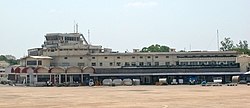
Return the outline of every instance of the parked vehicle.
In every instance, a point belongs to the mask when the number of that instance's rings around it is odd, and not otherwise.
[[[89,86],[94,86],[94,81],[95,80],[91,79],[89,81]]]

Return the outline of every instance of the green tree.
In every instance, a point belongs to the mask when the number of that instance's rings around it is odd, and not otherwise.
[[[0,55],[0,61],[7,61],[7,59],[4,55]]]
[[[18,61],[13,59],[6,59],[8,58],[3,55],[0,55],[0,61],[5,61],[9,63],[10,65],[14,65],[18,64]]]
[[[235,47],[233,41],[229,39],[231,38],[224,38],[224,41],[221,41],[221,46],[223,47],[220,47],[220,50],[225,51],[231,50]]]
[[[223,51],[235,51],[246,54],[250,55],[250,49],[248,48],[248,44],[246,40],[241,41],[241,39],[238,44],[234,45],[232,40],[229,39],[231,38],[225,38],[223,42],[222,40],[221,43],[222,47],[220,49]]]
[[[244,40],[243,43],[243,48],[245,49],[249,49],[248,44],[246,40]]]
[[[141,51],[142,52],[169,52],[169,49],[171,49],[167,46],[162,45],[162,46],[158,44],[154,44],[156,45],[151,45],[148,47],[143,47]]]
[[[147,47],[143,47],[141,51],[142,52],[148,52],[148,48]]]
[[[240,39],[239,44],[236,44],[237,48],[246,49],[248,49],[248,44],[246,40],[243,41],[243,43]]]
[[[240,39],[239,44],[236,44],[236,48],[232,49],[235,51],[236,51],[246,54],[250,55],[250,49],[248,48],[248,44],[246,40],[242,41]]]

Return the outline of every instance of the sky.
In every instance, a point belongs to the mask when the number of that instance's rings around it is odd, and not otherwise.
[[[73,32],[74,28],[74,21],[78,23],[79,27],[79,32],[84,34],[91,44],[96,45],[101,45],[106,48],[111,48],[115,51],[123,52],[126,51],[132,51],[132,49],[139,49],[154,44],[166,45],[177,50],[218,50],[217,43],[217,38],[216,31],[219,30],[219,41],[223,40],[226,37],[230,37],[236,44],[241,40],[246,40],[250,43],[250,0],[0,0],[0,54],[10,54],[19,58],[27,55],[27,49],[41,47],[45,39],[44,36],[47,33],[57,33],[55,32],[66,33]],[[88,28],[90,31],[90,39],[88,39]]]

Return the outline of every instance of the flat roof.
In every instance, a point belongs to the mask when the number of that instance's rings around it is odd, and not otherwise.
[[[20,59],[23,59],[28,58],[41,59],[52,59],[52,57],[46,56],[27,56]]]
[[[212,54],[233,54],[237,55],[238,53],[235,51],[202,51],[200,52],[129,52],[125,53],[123,52],[107,53],[92,53],[90,54],[94,56],[103,55],[107,55],[105,56],[111,55],[109,56],[118,55],[122,55],[120,56],[125,55],[190,55],[205,54],[209,55]]]

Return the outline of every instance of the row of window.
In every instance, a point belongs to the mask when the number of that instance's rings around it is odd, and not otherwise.
[[[147,63],[141,62],[124,62],[124,65],[123,66],[152,66],[152,62],[145,62]],[[122,64],[121,62],[115,62],[117,63],[111,62],[110,61],[109,66],[122,66]],[[100,61],[99,65],[95,62],[93,62],[92,61],[91,66],[103,66],[103,63],[101,62]],[[154,62],[154,66],[158,66],[161,64],[158,62]],[[78,66],[85,66],[85,63],[78,63]],[[170,65],[170,62],[165,62],[165,65],[168,65],[166,66]]]
[[[81,50],[89,50],[87,49],[49,49],[46,51],[51,52],[53,52],[58,50],[61,51],[71,51],[76,50],[74,51]]]
[[[176,65],[219,65],[230,64],[234,64],[237,62],[233,61],[201,61],[197,62],[176,62]],[[154,62],[154,64],[151,63],[153,62],[126,62],[122,63],[125,65],[121,65],[123,64],[120,62],[115,62],[117,63],[111,62],[110,61],[109,66],[153,66],[152,65],[156,66],[160,66],[160,64],[159,62]],[[103,63],[101,62],[100,61],[99,65],[95,62],[93,62],[92,61],[91,66],[103,66]],[[170,62],[165,62],[165,64],[161,64],[162,65],[169,66],[170,64]],[[85,64],[83,63],[78,63],[78,66],[85,66]]]
[[[158,62],[123,62],[125,63],[119,62],[110,62],[108,63],[110,64],[106,65],[105,66],[159,66],[161,65],[170,66],[170,62],[161,63],[161,64]],[[176,62],[176,65],[222,65],[227,64],[232,65],[236,63],[235,61],[200,61],[196,62]],[[100,63],[93,62],[92,61],[91,66],[104,66],[105,65],[104,64],[105,63],[100,62]],[[78,63],[78,66],[86,66],[85,63]],[[61,65],[65,66],[69,66],[71,64],[67,63],[64,63]]]
[[[186,55],[184,56],[177,56],[177,58],[199,58],[212,57],[236,57],[236,55]]]
[[[59,36],[46,36],[46,40],[63,40],[63,37]]]
[[[135,59],[135,56],[130,57],[133,59]],[[142,56],[138,57],[142,59],[144,57]],[[119,57],[115,57],[118,59],[122,58],[118,56]],[[151,58],[151,56],[147,56],[147,58]],[[64,57],[64,59],[68,59],[68,57]],[[92,57],[92,59],[96,59],[96,57]],[[104,59],[108,59],[108,57],[104,57]],[[157,56],[155,56],[155,58],[160,58]],[[166,56],[166,58],[169,58],[169,56]],[[80,57],[80,59],[83,59],[83,57]]]
[[[197,61],[193,62],[176,62],[176,65],[219,65],[230,64],[234,64],[237,62],[233,61]]]
[[[87,49],[48,49],[43,51],[48,52],[62,51],[74,51],[72,50],[79,51],[84,51],[82,50],[87,51],[89,50]],[[98,49],[90,49],[89,51],[92,53],[99,53],[102,51]]]
[[[79,41],[79,37],[65,37],[65,41]]]
[[[38,60],[40,61],[33,60],[29,60],[31,61],[27,61],[27,65],[42,65],[42,61]]]

